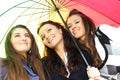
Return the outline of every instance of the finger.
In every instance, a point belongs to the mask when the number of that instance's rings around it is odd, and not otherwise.
[[[87,69],[87,71],[92,67],[90,66],[88,66]]]

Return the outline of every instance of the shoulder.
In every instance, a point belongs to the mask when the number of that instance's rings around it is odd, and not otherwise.
[[[0,57],[0,67],[8,65],[7,64],[7,60],[4,58]]]
[[[46,56],[41,59],[41,60],[44,65],[48,64],[49,58]]]
[[[49,60],[48,59],[48,57],[46,56],[42,58],[41,57],[42,62]]]
[[[0,79],[1,80],[2,79],[3,80],[5,79],[3,79],[5,75],[6,75],[7,69],[7,60],[3,58],[0,58]]]

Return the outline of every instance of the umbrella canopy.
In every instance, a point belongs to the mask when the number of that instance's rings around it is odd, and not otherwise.
[[[6,34],[12,26],[13,26],[17,24],[23,24],[29,27],[29,28],[36,37],[36,29],[38,28],[38,24],[43,21],[50,20],[56,21],[61,23],[63,22],[60,16],[61,15],[64,21],[65,19],[66,21],[67,14],[68,16],[69,11],[75,8],[81,11],[87,15],[94,20],[95,23],[97,27],[97,25],[105,23],[108,24],[115,26],[119,26],[120,24],[120,15],[119,17],[120,11],[120,1],[118,0],[83,0],[5,0],[0,3],[0,33],[1,31],[0,38],[0,46],[1,46],[4,40],[3,40]],[[57,11],[61,12],[60,13],[59,15]],[[55,5],[53,3],[54,1]],[[36,38],[38,38],[37,36]],[[40,40],[39,38],[38,40]]]
[[[1,10],[0,8],[1,12],[0,10],[0,24],[1,22],[0,26],[1,24],[0,30],[1,34],[0,35],[0,43],[1,43],[3,38],[4,38],[6,34],[12,26],[16,25],[17,24],[23,24],[29,26],[29,28],[33,31],[31,32],[35,33],[37,32],[32,30],[36,30],[36,27],[37,29],[39,23],[43,21],[49,20],[53,20],[59,22],[61,22],[61,20],[59,16],[55,10],[55,8],[51,2],[50,0],[25,0],[27,1],[16,0],[18,1],[14,0],[12,1],[4,1],[7,2],[3,4],[2,2],[0,6]],[[60,9],[65,11],[62,12],[64,14],[63,17],[65,16],[67,16],[65,15],[69,13],[64,10],[64,8]],[[6,5],[10,4],[7,8],[3,6],[6,4]],[[61,7],[61,5],[60,5],[57,3],[56,2],[57,6]],[[11,3],[12,2],[14,3]],[[3,30],[4,29],[6,30]]]
[[[104,22],[109,24],[112,25],[116,25],[117,27],[117,24],[120,25],[120,0],[75,0],[77,1],[81,4],[83,4],[85,6],[90,8],[96,12],[100,13],[101,14],[103,16],[93,14],[93,17],[95,21],[97,19],[97,15],[98,17],[100,20],[98,21],[103,20],[104,20],[104,21]],[[108,17],[106,18],[109,18],[105,20],[101,18],[103,17],[102,16]],[[89,11],[86,11],[85,14],[90,14]],[[95,20],[94,16],[96,16],[96,18]],[[99,24],[99,23],[100,22],[96,23]],[[109,22],[110,19],[111,21]],[[106,21],[108,20],[108,22]],[[110,22],[112,21],[112,23]],[[102,21],[101,23],[103,23]]]

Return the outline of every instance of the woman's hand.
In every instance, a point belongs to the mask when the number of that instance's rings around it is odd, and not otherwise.
[[[87,68],[87,72],[89,79],[90,80],[100,80],[100,73],[98,69],[94,67],[88,66]]]

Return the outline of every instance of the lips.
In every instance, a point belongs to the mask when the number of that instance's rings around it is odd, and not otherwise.
[[[27,43],[20,43],[20,45],[27,45]]]
[[[22,45],[27,45],[28,43],[24,41],[23,41],[18,44]]]
[[[72,31],[73,35],[74,35],[78,34],[79,30],[77,29],[75,29]]]
[[[56,36],[51,35],[48,39],[48,43],[51,43],[55,37]]]
[[[50,43],[54,40],[52,39],[50,39],[49,38],[48,43]]]

